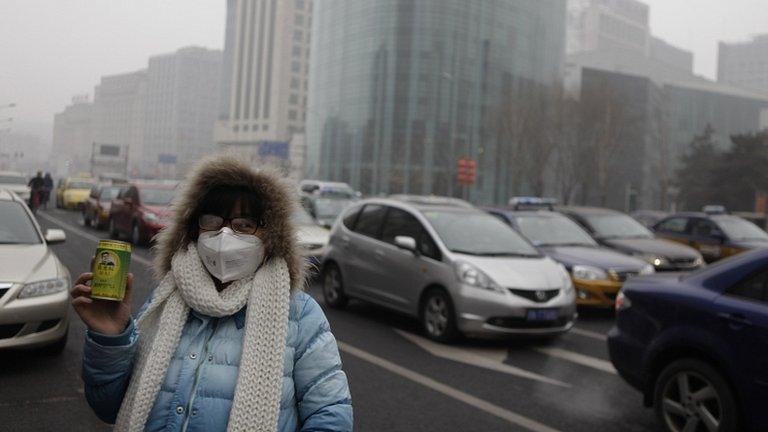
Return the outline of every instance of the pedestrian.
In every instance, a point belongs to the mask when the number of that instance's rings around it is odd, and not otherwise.
[[[42,201],[43,206],[47,211],[47,206],[50,198],[50,194],[53,188],[54,183],[52,178],[50,172],[46,172],[44,178],[43,192]]]
[[[133,320],[130,316],[133,275],[129,276],[125,300],[118,303],[90,298],[90,273],[81,274],[72,292],[73,306],[87,326],[83,358],[83,377],[87,401],[100,419],[115,424],[115,431],[319,431],[352,431],[353,413],[346,375],[342,370],[337,344],[320,306],[304,291],[304,261],[298,251],[291,217],[295,207],[294,191],[275,174],[254,170],[232,156],[218,156],[204,160],[191,174],[175,204],[171,223],[158,237],[155,256],[155,272],[161,282]]]
[[[40,204],[42,198],[42,194],[44,190],[44,179],[41,171],[37,171],[36,176],[31,179],[28,184],[30,188],[30,192],[29,205],[32,211],[35,212]]]

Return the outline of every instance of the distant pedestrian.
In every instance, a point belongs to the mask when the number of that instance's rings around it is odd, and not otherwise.
[[[42,199],[42,196],[44,189],[45,182],[41,171],[38,171],[35,177],[34,177],[29,181],[28,185],[31,189],[29,201],[29,205],[32,211],[35,212],[40,204]]]
[[[46,171],[44,178],[44,183],[42,201],[43,206],[47,211],[47,206],[50,199],[50,195],[53,188],[54,183],[50,173]]]
[[[221,431],[352,431],[353,415],[349,389],[334,336],[319,305],[302,290],[304,283],[304,259],[300,256],[292,223],[296,194],[275,175],[252,169],[233,157],[219,156],[206,160],[194,171],[175,206],[173,221],[159,236],[154,268],[161,281],[134,321],[130,314],[133,277],[129,277],[125,299],[121,303],[92,299],[86,282],[92,278],[90,273],[81,274],[72,292],[73,306],[88,327],[83,358],[83,376],[86,399],[100,419],[115,425],[115,431],[144,431],[181,430],[214,432]]]

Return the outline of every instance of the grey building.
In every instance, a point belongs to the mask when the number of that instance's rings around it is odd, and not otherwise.
[[[768,95],[768,33],[754,37],[753,41],[734,43],[719,42],[718,68],[718,81],[762,93]]]
[[[72,99],[72,103],[59,113],[55,114],[54,119],[52,149],[54,167],[56,174],[67,175],[89,170],[89,164],[93,139],[94,115],[94,105],[89,101],[87,96],[77,96]]]
[[[315,3],[307,120],[308,176],[348,182],[365,193],[429,193],[460,196],[463,192],[456,181],[456,163],[462,157],[474,158],[478,164],[477,183],[469,190],[469,199],[485,202],[502,202],[509,198],[512,188],[509,170],[510,152],[508,143],[498,138],[492,126],[507,95],[522,89],[555,85],[561,82],[565,37],[566,0],[432,0],[410,1],[352,0],[325,0]]]
[[[288,147],[293,135],[303,133],[305,126],[309,63],[310,32],[312,20],[312,0],[227,0],[227,9],[224,57],[222,72],[218,119],[215,130],[215,141],[220,149],[237,153],[253,162],[263,161],[263,157],[280,159],[281,163],[289,164],[289,160],[281,158],[287,151],[273,151],[278,147]]]

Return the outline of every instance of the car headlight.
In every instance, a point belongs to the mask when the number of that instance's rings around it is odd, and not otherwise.
[[[501,293],[505,292],[499,285],[483,272],[475,266],[469,263],[460,261],[456,263],[455,268],[458,279],[462,282],[468,285]]]
[[[609,278],[607,273],[605,270],[595,267],[584,265],[574,265],[571,271],[573,278],[577,279],[586,280],[608,280]]]
[[[653,274],[655,273],[655,269],[653,265],[649,264],[645,266],[640,270],[639,275],[648,275]]]
[[[640,254],[636,254],[635,256],[647,262],[655,267],[661,267],[668,266],[669,262],[667,258],[654,254],[650,254],[642,253]]]
[[[36,297],[52,294],[66,290],[68,285],[68,280],[64,278],[58,278],[56,279],[52,279],[29,283],[25,284],[19,294],[18,299]]]
[[[143,220],[146,222],[155,224],[160,222],[160,219],[156,214],[152,213],[145,213],[143,216]]]
[[[571,295],[574,289],[573,282],[571,277],[566,268],[560,263],[558,266],[560,270],[563,288],[566,295]]]

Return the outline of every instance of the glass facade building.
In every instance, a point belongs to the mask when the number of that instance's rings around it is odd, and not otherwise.
[[[561,81],[565,40],[566,2],[561,0],[324,0],[314,4],[307,124],[308,176],[346,182],[368,194],[410,193],[460,196],[465,195],[477,202],[506,202],[511,190],[509,169],[510,149],[496,133],[494,125],[505,95],[528,87],[552,85]],[[456,164],[462,156],[477,160],[477,183],[464,192],[456,181]]]

